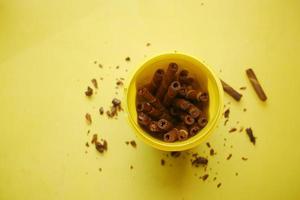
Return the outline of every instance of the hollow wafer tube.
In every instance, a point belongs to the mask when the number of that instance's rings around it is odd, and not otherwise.
[[[149,116],[142,112],[141,112],[139,113],[138,114],[138,123],[144,126],[148,126],[152,120],[151,119]]]
[[[158,126],[158,122],[156,121],[151,121],[149,125],[148,124],[148,128],[151,132],[156,133],[160,133],[161,131],[161,130]]]
[[[190,102],[184,99],[180,98],[175,98],[173,102],[174,106],[180,109],[186,111],[184,110],[188,110],[191,104]]]
[[[180,129],[178,132],[178,136],[177,136],[179,141],[182,141],[187,139],[188,137],[188,131],[184,129]]]
[[[149,93],[150,92],[153,94],[155,94],[163,79],[163,77],[165,73],[163,69],[157,69],[154,74],[152,79],[149,85],[148,86]]]
[[[164,141],[169,142],[175,142],[177,140],[178,136],[178,130],[177,128],[173,128],[172,130],[164,134]]]
[[[191,125],[195,123],[195,120],[191,115],[183,113],[183,114],[180,115],[181,120],[187,125]]]
[[[233,88],[222,80],[221,81],[223,88],[223,90],[237,101],[241,101],[240,100],[242,96],[243,95],[238,92]]]
[[[198,124],[196,123],[192,125],[189,130],[189,136],[191,137],[197,134],[200,130],[200,128]]]
[[[165,119],[160,119],[157,124],[158,124],[158,126],[161,130],[166,131],[168,131],[172,129],[173,128],[173,124],[169,121]]]
[[[195,105],[191,104],[188,110],[188,113],[194,118],[200,117],[198,116],[201,114],[201,110],[197,107]]]
[[[179,82],[177,81],[173,81],[170,85],[167,91],[167,92],[164,97],[163,101],[163,105],[167,107],[171,104],[172,101],[175,97],[180,88],[181,87]]]
[[[147,88],[144,87],[138,90],[138,95],[142,97],[152,105],[156,108],[160,110],[164,110],[164,107],[163,106],[158,99],[151,94]]]
[[[174,80],[175,76],[176,73],[178,69],[178,65],[175,63],[170,63],[165,74],[164,75],[163,79],[160,86],[159,87],[156,93],[156,97],[161,100],[164,96],[165,95],[168,88],[172,81]]]
[[[247,76],[251,83],[255,91],[258,96],[262,101],[266,101],[267,99],[267,97],[264,91],[255,74],[253,70],[253,69],[250,68],[246,70],[246,72]]]
[[[200,128],[201,129],[206,126],[206,125],[208,122],[207,117],[203,116],[201,116],[197,119],[199,120],[197,121]]]

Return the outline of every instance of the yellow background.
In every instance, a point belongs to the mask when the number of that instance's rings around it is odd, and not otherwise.
[[[181,199],[300,199],[300,173],[299,128],[300,44],[300,1],[259,0],[243,1],[231,0],[183,1],[143,1],[49,0],[45,1],[33,0],[2,0],[0,4],[0,111],[0,199]],[[120,115],[118,120],[110,120],[99,116],[97,109],[101,106],[108,107],[115,91],[115,78],[128,76],[124,69],[132,70],[153,55],[175,50],[198,57],[210,65],[219,75],[236,88],[243,86],[248,87],[241,102],[237,103],[225,94],[225,104],[231,102],[230,122],[225,128],[222,120],[219,127],[209,139],[217,154],[209,160],[210,178],[204,182],[197,178],[204,173],[202,168],[192,168],[188,158],[166,159],[167,166],[160,166],[160,159],[166,157],[164,153],[149,147],[137,140],[137,149],[126,146],[124,142],[135,138],[124,114]],[[265,104],[260,102],[246,78],[244,70],[249,67],[253,67],[269,98]],[[90,140],[93,132],[108,140],[109,151],[102,156],[91,147],[85,155],[85,142]],[[105,76],[97,94],[91,100],[87,100],[83,93],[92,78],[99,78]],[[252,126],[257,139],[257,145],[253,146],[244,133],[228,133],[229,127]],[[85,134],[89,128],[85,123],[84,116],[89,111],[93,117],[90,135]],[[207,155],[209,149],[203,145],[192,151]],[[96,60],[105,66],[102,70],[92,63]],[[126,56],[133,58],[129,64],[123,60]],[[232,160],[226,161],[228,153],[233,153]],[[249,161],[241,161],[242,156],[248,157]],[[212,180],[217,171],[217,181]],[[146,47],[147,42],[151,43],[151,47]],[[217,189],[219,181],[223,185]],[[226,147],[223,139],[227,138]],[[130,165],[134,166],[133,170],[129,169]],[[118,71],[113,68],[120,66]],[[247,112],[242,111],[246,106]]]

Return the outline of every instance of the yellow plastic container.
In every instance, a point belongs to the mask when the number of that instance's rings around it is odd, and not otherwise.
[[[130,123],[133,126],[135,134],[145,142],[155,148],[166,151],[181,151],[193,148],[203,142],[208,135],[211,134],[218,123],[221,116],[223,105],[223,90],[219,79],[211,69],[206,65],[193,57],[177,53],[168,53],[170,54],[165,54],[154,57],[147,61],[135,70],[125,87],[125,97],[127,116]],[[184,141],[179,141],[172,143],[165,142],[153,137],[142,129],[137,122],[136,101],[136,97],[137,85],[144,85],[150,81],[156,69],[161,68],[166,69],[170,62],[174,62],[178,64],[180,69],[187,69],[201,85],[202,89],[208,91],[209,95],[209,104],[207,112],[208,116],[208,124],[196,135]]]

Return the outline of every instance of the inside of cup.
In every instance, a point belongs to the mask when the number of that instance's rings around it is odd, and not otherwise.
[[[197,60],[191,57],[185,55],[179,54],[166,54],[151,59],[145,63],[137,70],[130,83],[128,90],[128,97],[127,101],[129,113],[132,122],[134,126],[141,135],[147,139],[159,144],[169,146],[184,145],[188,143],[192,143],[200,138],[205,136],[210,129],[214,126],[218,114],[218,110],[220,107],[218,87],[214,77],[211,71],[207,67]],[[179,68],[178,72],[183,69],[189,70],[189,75],[196,79],[194,80],[199,83],[201,90],[208,92],[209,96],[209,104],[206,111],[208,119],[208,123],[199,133],[192,137],[184,141],[179,141],[172,143],[165,142],[154,137],[150,134],[144,131],[144,129],[140,127],[137,121],[136,100],[136,92],[138,88],[150,82],[152,78],[155,71],[159,68],[166,69],[171,62],[174,62],[178,64]]]

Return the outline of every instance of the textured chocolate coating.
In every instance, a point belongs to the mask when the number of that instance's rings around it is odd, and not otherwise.
[[[200,127],[201,128],[205,127],[208,122],[207,117],[203,116],[200,116],[197,122],[198,122],[198,124]]]
[[[172,129],[173,128],[173,124],[169,121],[165,119],[160,119],[158,122],[158,126],[161,130],[166,131],[168,131]]]
[[[154,74],[152,79],[149,85],[148,86],[148,90],[153,94],[155,94],[163,79],[163,77],[165,73],[163,69],[157,69]]]
[[[189,130],[189,136],[191,136],[191,137],[197,134],[200,130],[200,128],[198,124],[196,123],[192,125]]]
[[[163,79],[160,86],[159,87],[156,94],[156,97],[161,100],[164,96],[165,95],[168,88],[172,81],[174,80],[175,76],[176,73],[178,69],[178,65],[175,63],[170,63],[165,74],[164,75]]]
[[[170,85],[167,92],[164,97],[163,101],[163,105],[168,107],[171,103],[173,99],[174,99],[181,87],[180,83],[177,81],[173,81]]]
[[[188,110],[191,104],[190,102],[184,99],[180,98],[175,98],[173,102],[174,106],[180,109],[186,111],[184,110]]]
[[[144,126],[148,126],[152,120],[151,119],[149,116],[142,112],[141,112],[139,113],[138,114],[138,123]]]
[[[164,141],[169,142],[175,142],[177,140],[178,136],[178,129],[174,128],[172,130],[164,134]]]

